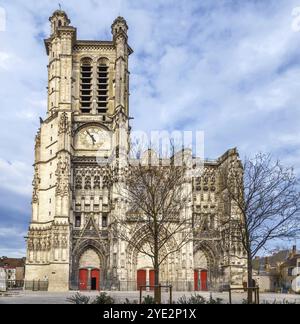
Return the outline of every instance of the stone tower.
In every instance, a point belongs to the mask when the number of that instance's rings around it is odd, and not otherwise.
[[[56,10],[50,18],[51,34],[45,41],[46,50],[49,58],[48,71],[48,106],[46,119],[42,121],[35,142],[35,156],[32,207],[32,216],[27,241],[27,249],[26,280],[49,280],[49,290],[68,290],[78,275],[78,269],[71,266],[79,262],[77,256],[93,239],[100,256],[106,256],[109,252],[107,227],[109,223],[109,200],[108,183],[110,179],[110,168],[105,160],[121,146],[126,148],[128,141],[129,83],[128,56],[133,52],[127,43],[127,22],[120,16],[112,23],[112,41],[83,41],[77,39],[76,29],[70,25],[70,20],[64,11]]]

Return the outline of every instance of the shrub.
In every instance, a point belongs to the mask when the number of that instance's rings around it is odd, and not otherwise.
[[[76,293],[76,294],[68,298],[67,299],[68,302],[72,304],[89,304],[90,302],[90,297],[83,295],[79,293]]]
[[[115,302],[115,300],[111,297],[109,296],[105,293],[100,293],[95,299],[91,300],[91,298],[87,296],[83,295],[79,293],[76,293],[76,294],[68,298],[67,299],[68,302],[72,304],[114,304]]]
[[[207,303],[206,301],[206,304],[217,304],[219,305],[223,303],[223,299],[219,298],[214,299],[214,297],[213,299],[211,295]]]
[[[198,294],[195,294],[187,298],[185,295],[181,297],[177,300],[177,304],[222,304],[222,302],[223,300],[219,298],[215,299],[210,296],[210,298],[208,300]]]
[[[112,296],[107,295],[107,293],[101,293],[93,300],[92,304],[114,304],[115,302],[114,298],[110,297]]]
[[[138,301],[136,300],[131,301],[127,298],[126,297],[124,304],[138,304]]]
[[[153,297],[149,295],[145,296],[144,296],[142,304],[155,304],[155,300],[154,297]]]

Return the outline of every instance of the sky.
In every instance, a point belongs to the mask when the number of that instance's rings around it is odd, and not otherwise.
[[[110,25],[117,16],[124,16],[129,26],[129,42],[134,51],[130,59],[131,82],[130,113],[134,118],[132,125],[135,130],[202,130],[205,134],[205,157],[217,158],[230,148],[237,147],[241,156],[252,156],[258,152],[269,152],[288,166],[292,166],[300,174],[300,0],[155,0],[151,1],[145,0],[58,0],[70,18],[73,26],[77,27],[78,39],[111,40]],[[43,39],[49,36],[49,17],[59,4],[49,0],[0,0],[0,214],[0,256],[25,256],[25,237],[31,215],[31,191],[34,138],[39,126],[39,116],[44,117],[46,112],[47,60]]]

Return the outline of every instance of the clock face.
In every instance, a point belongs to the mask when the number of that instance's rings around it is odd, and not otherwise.
[[[106,132],[100,128],[96,126],[92,126],[90,127],[84,128],[79,134],[79,142],[81,147],[88,149],[99,149],[104,145]]]

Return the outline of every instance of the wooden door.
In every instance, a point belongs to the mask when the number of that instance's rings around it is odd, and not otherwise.
[[[203,291],[207,291],[207,280],[208,274],[207,270],[202,270],[201,273],[201,290]]]
[[[199,291],[199,270],[194,270],[194,289],[195,291]]]
[[[155,284],[155,272],[154,270],[150,270],[149,273],[149,284],[150,286],[154,286]],[[150,287],[150,290],[154,290],[154,287]]]
[[[98,269],[93,269],[91,272],[91,290],[101,290],[99,289],[100,287],[100,270]]]
[[[87,290],[88,278],[88,270],[86,269],[80,269],[79,272],[79,290]]]
[[[137,273],[137,288],[139,291],[141,286],[145,286],[146,284],[146,270],[138,270]],[[145,288],[142,289],[145,290]]]

